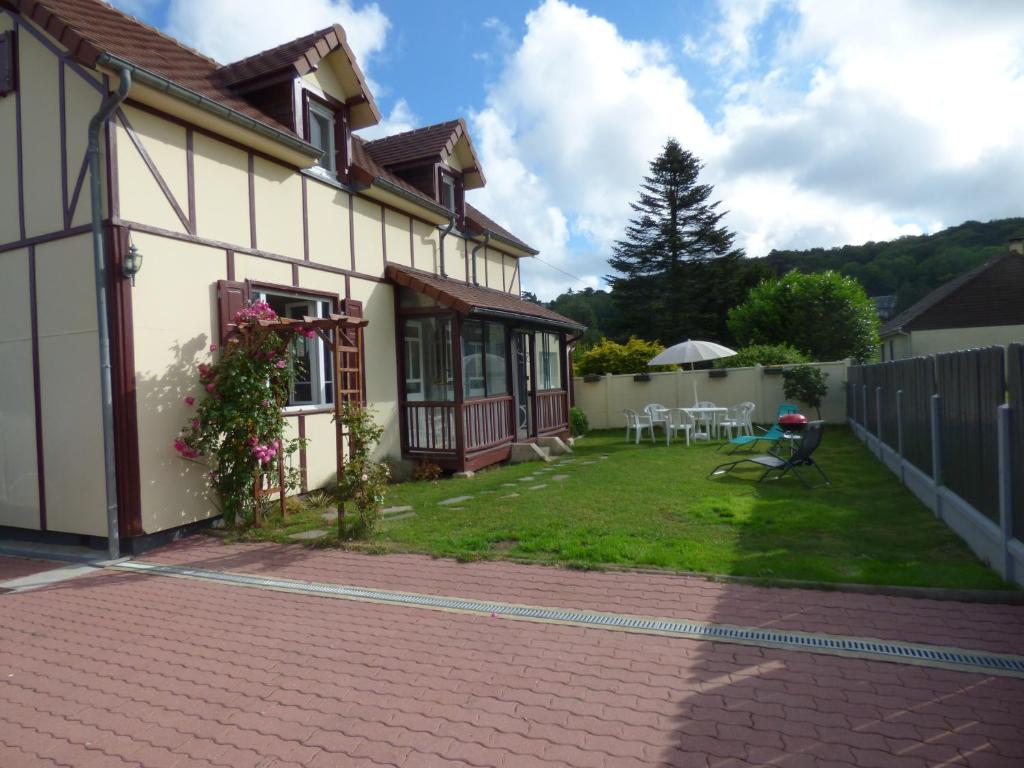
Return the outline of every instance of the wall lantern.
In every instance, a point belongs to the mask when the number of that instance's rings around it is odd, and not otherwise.
[[[130,278],[133,286],[135,285],[135,277],[141,269],[143,259],[143,255],[134,243],[130,243],[129,247],[124,259],[123,268],[124,276]]]

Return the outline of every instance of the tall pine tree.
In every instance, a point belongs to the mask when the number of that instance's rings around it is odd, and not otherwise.
[[[721,270],[711,268],[711,261],[724,258],[738,267],[743,251],[733,248],[734,235],[719,223],[726,212],[718,210],[719,202],[709,202],[714,187],[697,182],[702,165],[699,159],[670,138],[660,155],[650,163],[650,172],[642,182],[639,200],[631,205],[635,215],[626,228],[624,238],[616,242],[609,264],[619,274],[608,277],[620,314],[620,334],[660,340],[667,345],[689,338],[704,338],[721,332],[727,309],[743,299],[732,295],[733,291],[721,291]]]

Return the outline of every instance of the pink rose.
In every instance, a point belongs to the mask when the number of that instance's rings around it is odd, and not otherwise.
[[[216,344],[212,344],[209,346],[209,350],[211,353],[216,351],[218,347],[217,346]]]
[[[184,402],[188,405],[190,406],[194,405],[195,399],[193,396],[189,395],[184,398]]]
[[[268,407],[270,406],[270,402],[268,399],[264,399],[262,403],[263,407]]]
[[[209,383],[208,385],[207,383],[206,390],[212,394],[215,390],[215,386],[213,383]]]
[[[311,339],[315,338],[316,334],[315,330],[311,329],[309,329],[304,332],[305,337]]]
[[[275,364],[277,368],[281,369],[285,368],[287,364],[285,360],[278,360]]]

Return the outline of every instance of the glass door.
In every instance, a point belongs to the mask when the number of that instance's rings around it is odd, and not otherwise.
[[[513,389],[515,407],[516,429],[516,440],[524,440],[532,434],[532,400],[531,396],[532,388],[532,356],[530,348],[531,336],[528,332],[516,331],[512,335]]]

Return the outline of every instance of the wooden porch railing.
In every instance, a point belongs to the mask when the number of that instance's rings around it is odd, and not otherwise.
[[[568,425],[568,393],[563,390],[551,390],[536,393],[536,430],[538,435],[564,430]]]
[[[416,451],[455,452],[457,448],[455,425],[455,403],[443,401],[419,401],[401,403],[406,442],[406,449]]]
[[[468,401],[462,404],[465,439],[464,450],[468,452],[480,450],[511,442],[514,436],[513,423],[513,399],[511,395],[503,395]]]

